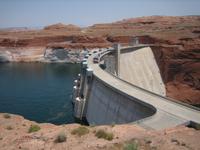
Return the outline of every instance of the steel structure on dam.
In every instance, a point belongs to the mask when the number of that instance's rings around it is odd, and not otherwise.
[[[110,124],[117,123],[115,124],[132,123],[137,124],[145,128],[152,129],[162,129],[179,125],[187,125],[191,123],[200,124],[200,111],[188,105],[184,105],[181,103],[173,101],[165,97],[165,91],[162,84],[160,83],[162,79],[158,74],[152,77],[151,72],[149,77],[145,76],[145,71],[142,78],[146,78],[159,78],[154,84],[152,80],[148,86],[148,80],[143,82],[145,84],[136,85],[135,80],[140,78],[132,79],[127,76],[121,71],[126,70],[121,67],[130,60],[126,57],[132,57],[132,59],[137,59],[136,52],[142,52],[137,56],[141,55],[146,57],[146,51],[151,52],[151,48],[146,45],[137,45],[139,46],[124,47],[120,48],[119,46],[106,50],[100,51],[90,56],[88,55],[82,63],[81,73],[75,83],[73,90],[74,114],[78,119],[86,118],[89,124],[101,125],[104,124]],[[116,61],[114,64],[115,71],[108,72],[106,68],[105,58],[111,54],[113,52]],[[99,59],[99,63],[94,63],[93,58],[97,56]],[[138,69],[132,66],[132,71],[134,71]],[[143,65],[149,70],[147,64]],[[149,65],[156,64],[153,62],[148,64]],[[132,75],[137,75],[137,70],[135,74],[129,74]],[[154,67],[155,71],[159,67]],[[124,79],[119,77],[124,75]],[[152,58],[154,57],[150,54]]]

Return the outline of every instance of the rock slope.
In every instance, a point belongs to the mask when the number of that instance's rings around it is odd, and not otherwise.
[[[30,150],[51,150],[49,149],[62,150],[64,149],[69,150],[100,150],[104,149],[109,150],[122,150],[130,145],[138,147],[138,149],[149,150],[155,149],[170,150],[198,150],[200,146],[199,140],[200,136],[200,131],[194,129],[181,126],[179,127],[164,130],[160,131],[148,131],[144,129],[134,125],[118,125],[106,126],[86,127],[89,131],[83,135],[73,134],[74,129],[76,129],[81,126],[77,124],[72,124],[56,126],[57,125],[49,124],[45,123],[39,124],[35,122],[27,120],[20,116],[16,115],[0,113],[0,150],[11,150],[15,149]],[[108,140],[95,136],[99,130],[103,131],[102,130],[113,134],[113,140]],[[36,125],[40,127],[40,129],[30,132],[29,129],[31,125]],[[59,135],[63,135],[61,137],[66,137],[66,139],[57,141]]]

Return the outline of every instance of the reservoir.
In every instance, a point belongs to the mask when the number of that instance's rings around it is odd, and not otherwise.
[[[38,122],[47,122],[56,124],[73,123],[75,120],[73,116],[73,107],[71,99],[72,93],[73,82],[77,76],[80,71],[80,64],[61,64],[57,63],[53,64],[37,63],[6,63],[4,64],[0,64],[0,112],[12,113],[21,115],[27,119]]]

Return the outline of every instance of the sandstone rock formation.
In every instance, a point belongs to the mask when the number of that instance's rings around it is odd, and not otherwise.
[[[0,50],[0,63],[9,62],[12,60],[12,55],[9,51],[5,51],[1,52]]]
[[[200,65],[200,57],[199,52],[200,50],[196,49],[185,49],[178,47],[154,47],[153,50],[160,68],[163,80],[165,83],[167,92],[167,96],[190,104],[196,104],[197,107],[200,103],[199,99],[200,97],[200,87],[199,89],[200,81],[200,69],[199,71]]]
[[[0,116],[0,149],[3,150],[21,149],[36,150],[40,149],[47,150],[53,149],[57,150],[61,150],[65,149],[70,150],[109,150],[115,149],[116,150],[123,150],[123,148],[129,144],[126,143],[133,143],[137,145],[138,149],[150,150],[154,149],[171,150],[180,150],[187,149],[198,150],[200,146],[199,140],[200,136],[200,131],[192,128],[188,128],[183,126],[173,128],[159,131],[148,131],[138,126],[134,125],[120,125],[106,126],[86,127],[90,130],[87,134],[80,136],[72,134],[73,130],[81,126],[77,124],[72,124],[56,126],[56,125],[45,123],[40,124],[32,121],[27,120],[20,116],[16,115],[8,114],[10,115],[1,113]],[[95,134],[100,129],[113,134],[113,139],[110,141],[96,137]],[[42,128],[38,131],[29,133],[29,129],[32,125],[36,125]],[[60,142],[60,143],[56,141],[57,137],[62,133],[66,137],[66,141]]]
[[[41,58],[28,56],[28,51],[25,52],[26,55],[22,55],[24,50],[30,50],[30,55],[33,55],[34,51],[33,48],[38,49],[37,54],[44,58],[45,49],[56,52],[54,49],[59,49],[63,48],[67,50],[94,48],[110,47],[113,43],[118,42],[126,45],[132,41],[133,37],[138,36],[141,43],[154,44],[153,50],[161,71],[162,77],[165,83],[167,91],[167,96],[186,102],[190,104],[200,105],[200,91],[199,87],[200,83],[200,58],[199,54],[200,48],[200,16],[167,17],[159,16],[153,16],[149,17],[144,17],[124,20],[107,24],[98,24],[82,29],[73,25],[69,25],[57,24],[46,27],[41,30],[22,30],[0,31],[1,61],[22,61],[26,60],[35,61],[41,60]],[[10,53],[8,57],[7,51]],[[10,49],[17,49],[15,50],[8,50]],[[20,53],[17,52],[19,49]]]
[[[65,25],[61,23],[56,23],[58,24],[54,24],[49,26],[44,27],[44,30],[63,30],[76,31],[80,31],[81,29],[77,26],[71,24]]]
[[[43,62],[59,62],[76,63],[80,63],[81,61],[84,57],[84,51],[80,49],[81,50],[74,50],[72,51],[68,49],[58,48],[47,48],[44,53],[44,58]]]

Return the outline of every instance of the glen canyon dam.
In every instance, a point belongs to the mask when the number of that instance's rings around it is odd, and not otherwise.
[[[200,150],[200,21],[199,10],[200,2],[194,0],[188,1],[137,0],[133,2],[128,0],[120,1],[111,0],[105,1],[78,0],[70,1],[61,0],[57,1],[50,0],[40,1],[8,1],[0,2],[0,140],[0,150],[133,150]]]

